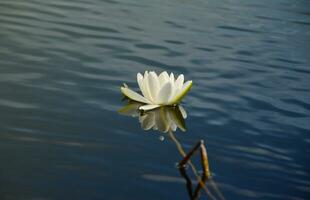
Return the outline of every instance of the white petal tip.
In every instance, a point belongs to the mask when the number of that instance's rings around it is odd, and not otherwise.
[[[184,98],[191,88],[193,83],[193,81],[191,80],[189,81],[187,81],[183,86],[180,92],[178,92],[180,93],[176,95],[172,101],[171,104],[177,104]]]
[[[131,99],[138,102],[147,103],[147,104],[151,102],[144,97],[134,91],[133,91],[130,89],[125,87],[121,87],[121,91],[124,95],[130,99]]]
[[[155,109],[156,108],[160,107],[160,105],[143,105],[145,106],[140,106],[139,109],[140,110],[146,111]]]

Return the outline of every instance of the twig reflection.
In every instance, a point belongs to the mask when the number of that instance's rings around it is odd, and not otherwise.
[[[200,183],[198,183],[194,191],[193,189],[193,185],[191,180],[187,174],[186,169],[185,167],[181,167],[180,166],[179,171],[181,175],[186,181],[186,185],[189,196],[191,200],[198,200],[200,196],[200,192],[203,187],[202,187]],[[208,178],[207,177],[207,176],[203,175],[201,178],[201,181],[204,185]]]

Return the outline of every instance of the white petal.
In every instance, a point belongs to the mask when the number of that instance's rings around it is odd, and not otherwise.
[[[140,87],[141,83],[142,85],[143,77],[141,73],[140,73],[138,73],[137,76],[137,81]]]
[[[143,94],[145,97],[146,98],[150,101],[153,102],[153,99],[150,93],[149,85],[148,81],[149,73],[146,71],[144,74],[143,82],[142,83],[144,92]]]
[[[181,89],[176,88],[175,84],[171,82],[172,88],[171,94],[169,99],[168,102],[171,102]]]
[[[124,95],[133,100],[136,101],[144,103],[150,104],[151,102],[141,95],[130,89],[129,88],[121,87],[121,91]]]
[[[148,71],[145,71],[144,74],[144,78],[148,75]]]
[[[145,110],[143,111],[152,110],[156,108],[160,107],[160,105],[156,105],[152,104],[154,105],[145,105],[138,108],[141,110]]]
[[[168,80],[169,82],[169,76],[167,72],[166,71],[162,72],[159,76],[160,87],[162,87]]]
[[[192,86],[192,81],[187,81],[183,86],[181,90],[176,94],[175,95],[172,100],[171,103],[172,104],[176,104],[180,102],[184,96],[188,93]]]
[[[148,98],[146,93],[147,93],[145,86],[143,82],[143,78],[144,79],[141,73],[138,73],[137,76],[137,81],[140,89],[144,97]]]
[[[184,110],[183,106],[179,105],[178,107],[184,119],[188,118],[187,117],[187,113],[185,109]]]
[[[176,89],[175,84],[175,78],[173,73],[170,73],[169,81],[171,82],[172,88],[172,93],[171,91],[172,95],[170,97],[175,95],[177,87]]]
[[[158,93],[157,97],[156,98],[157,102],[155,103],[162,104],[168,104],[168,102],[171,96],[172,90],[173,90],[171,82],[166,82],[168,83],[165,83]]]
[[[137,76],[137,80],[139,87],[142,93],[143,91],[142,92],[143,88],[143,86],[142,88],[143,84],[143,77],[141,73],[138,73]]]
[[[170,73],[170,80],[171,82],[175,82],[175,78],[173,73]]]
[[[184,81],[184,76],[182,73],[181,76],[180,74],[175,82],[175,87],[179,89],[181,89],[183,85]]]
[[[158,93],[160,86],[159,87],[159,82],[157,74],[154,72],[150,72],[148,78],[148,83],[150,95],[152,98],[154,103],[155,102],[156,102],[157,93]]]

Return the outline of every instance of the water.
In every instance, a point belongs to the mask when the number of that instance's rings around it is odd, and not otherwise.
[[[120,85],[124,82],[136,89],[135,74],[149,69],[159,72],[165,70],[178,74],[183,73],[186,79],[195,81],[193,87],[183,104],[188,114],[186,121],[187,132],[176,131],[175,136],[187,152],[200,139],[205,140],[214,181],[226,199],[309,199],[310,192],[309,155],[310,65],[310,2],[305,0],[238,0],[210,1],[158,0],[153,1],[99,0],[61,0],[49,1],[45,0],[11,1],[1,0],[0,5],[0,110],[0,196],[2,200],[119,199],[188,199],[185,180],[175,166],[181,157],[174,143],[167,134],[142,130],[137,119],[117,114],[117,110],[124,105],[119,89]],[[203,191],[200,199],[209,199]],[[190,179],[196,179],[189,173]]]

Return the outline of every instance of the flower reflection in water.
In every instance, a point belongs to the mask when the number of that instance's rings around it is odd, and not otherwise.
[[[129,100],[127,105],[120,109],[119,113],[124,115],[138,118],[141,125],[142,129],[147,130],[151,130],[151,129],[165,133],[169,133],[168,134],[170,138],[176,145],[179,152],[184,159],[179,163],[187,163],[194,173],[198,182],[197,186],[193,191],[192,186],[192,182],[187,173],[184,165],[179,165],[179,170],[181,175],[186,181],[187,189],[189,196],[191,200],[195,200],[199,199],[201,188],[205,191],[209,199],[225,199],[216,185],[210,178],[210,174],[206,152],[203,142],[204,141],[200,141],[187,155],[182,147],[181,143],[175,138],[174,132],[179,128],[182,132],[186,131],[185,120],[187,117],[187,113],[184,108],[180,105],[174,106],[163,106],[153,110],[145,111],[139,109],[143,104],[135,101]],[[204,173],[200,175],[197,170],[193,163],[191,162],[190,158],[199,148],[200,154],[206,158],[202,164],[207,163],[207,166],[203,164]],[[215,193],[215,196],[206,186],[206,180],[212,188]]]
[[[170,131],[176,132],[177,128],[178,128],[183,131],[186,131],[185,122],[185,120],[187,116],[187,114],[183,107],[179,105],[175,107],[171,106],[160,107],[156,109],[148,111],[147,112],[139,110],[139,108],[142,104],[138,102],[130,101],[126,106],[119,110],[119,113],[130,116],[134,117],[138,117],[141,125],[142,129],[146,130],[150,130],[151,129],[166,133]]]

